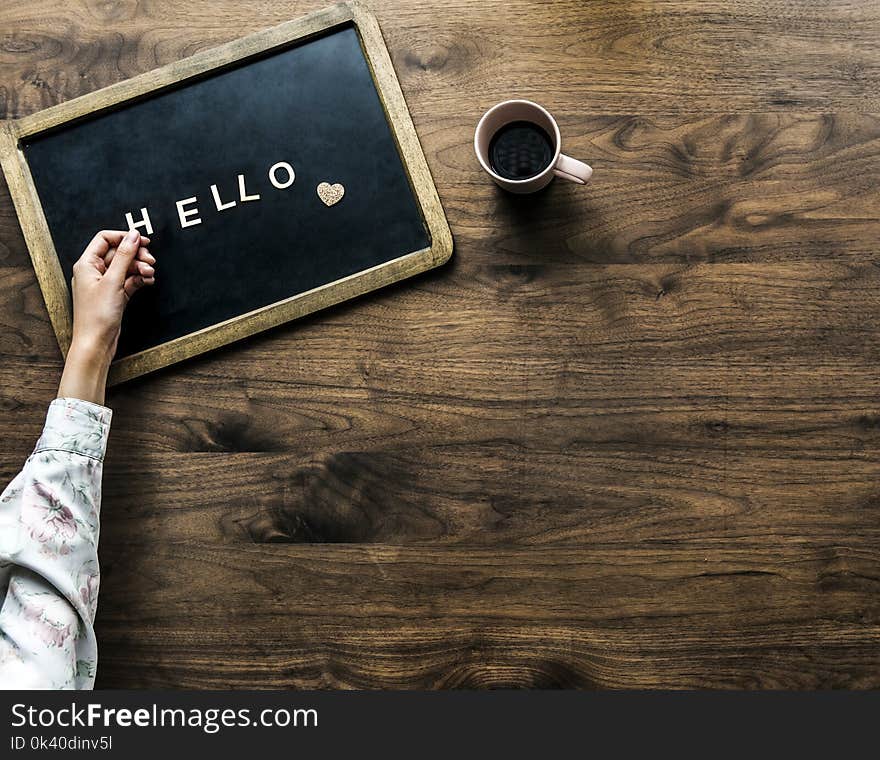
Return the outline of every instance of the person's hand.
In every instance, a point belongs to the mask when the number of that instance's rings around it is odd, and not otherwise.
[[[128,231],[102,231],[95,236],[73,268],[72,292],[74,321],[72,339],[59,389],[59,397],[72,397],[103,404],[107,372],[116,350],[123,312],[130,298],[142,287],[155,283],[155,260],[148,250],[149,239],[141,236],[137,230]]]
[[[72,283],[74,324],[71,348],[84,349],[92,353],[103,354],[110,360],[114,355],[119,335],[122,316],[128,301],[140,287],[154,283],[155,260],[148,250],[149,239],[141,236],[137,230],[127,231],[102,231],[96,235],[74,266]]]

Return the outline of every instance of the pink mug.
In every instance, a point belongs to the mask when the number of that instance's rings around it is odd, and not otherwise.
[[[496,105],[486,112],[477,125],[474,141],[476,155],[482,167],[500,187],[513,193],[525,194],[535,192],[545,187],[556,176],[583,185],[589,180],[593,172],[590,166],[561,153],[561,140],[559,127],[548,111],[536,103],[525,100],[507,100]],[[528,122],[541,128],[551,142],[552,156],[546,166],[535,174],[521,179],[514,179],[503,176],[493,169],[490,160],[490,148],[493,138],[500,129],[515,122]]]

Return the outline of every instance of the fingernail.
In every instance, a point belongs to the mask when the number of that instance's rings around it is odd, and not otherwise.
[[[125,241],[129,243],[134,243],[138,241],[140,237],[140,233],[135,229],[130,229],[125,237]]]

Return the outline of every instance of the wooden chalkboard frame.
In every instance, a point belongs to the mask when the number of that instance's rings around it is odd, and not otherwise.
[[[430,247],[412,252],[385,263],[114,361],[110,371],[109,384],[119,383],[197,355],[439,266],[452,256],[453,238],[375,16],[356,2],[346,2],[251,35],[0,126],[0,159],[61,353],[66,357],[72,336],[72,306],[70,293],[20,141],[98,113],[109,111],[174,86],[185,86],[186,81],[322,34],[338,26],[354,24],[405,169],[430,235]]]

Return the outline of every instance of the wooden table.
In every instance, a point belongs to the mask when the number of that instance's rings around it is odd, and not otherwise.
[[[99,687],[880,687],[880,118],[880,6],[875,2],[640,0],[373,2],[455,236],[455,259],[440,271],[111,391],[113,430],[104,470]],[[21,116],[319,7],[323,2],[5,0],[0,8],[0,117]],[[62,365],[5,184],[0,195],[0,478],[11,479],[34,444]],[[559,118],[565,151],[594,165],[594,180],[587,190],[559,182],[532,199],[508,197],[485,180],[472,156],[472,130],[482,110],[510,95],[538,99]]]

